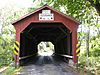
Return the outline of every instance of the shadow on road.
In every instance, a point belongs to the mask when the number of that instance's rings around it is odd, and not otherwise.
[[[44,56],[36,55],[38,56],[31,57],[27,59],[21,60],[21,65],[23,66],[32,65],[30,64],[39,65],[52,64],[53,64],[57,63],[55,64],[60,63],[65,61],[65,58],[57,55],[48,56]],[[67,61],[67,58],[66,59]]]

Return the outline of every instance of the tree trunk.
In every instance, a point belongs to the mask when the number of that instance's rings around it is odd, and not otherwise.
[[[90,31],[90,27],[87,33],[86,40],[86,47],[87,53],[87,57],[89,57],[89,39]]]

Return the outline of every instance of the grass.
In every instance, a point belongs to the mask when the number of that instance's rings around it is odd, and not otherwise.
[[[94,75],[94,74],[90,72],[91,71],[84,69],[86,68],[79,68],[81,67],[77,68],[77,72],[81,75]]]
[[[16,75],[17,72],[21,70],[21,67],[16,69],[15,67],[11,66],[10,66],[1,74],[4,75]]]
[[[81,58],[80,56],[80,63],[78,65],[79,69],[82,69],[79,71],[83,72],[83,70],[86,74],[87,75],[100,75],[100,57],[92,57],[94,56],[89,57],[88,56],[88,61],[86,56],[85,58],[84,54]],[[84,73],[84,75],[85,75],[85,74]]]

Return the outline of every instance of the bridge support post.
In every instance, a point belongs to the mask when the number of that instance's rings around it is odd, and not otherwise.
[[[72,48],[73,52],[73,61],[75,65],[77,62],[77,57],[76,50],[77,38],[77,31],[76,29],[73,33],[72,31],[72,46],[73,50]]]
[[[18,68],[19,66],[19,56],[16,56],[15,54],[15,68]]]
[[[14,45],[14,54],[15,58],[14,56],[15,64],[15,68],[18,68],[19,66],[19,53],[20,45],[18,41],[16,41]]]

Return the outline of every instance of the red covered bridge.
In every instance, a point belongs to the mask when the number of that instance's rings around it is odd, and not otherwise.
[[[27,59],[30,55],[31,56],[35,54],[37,54],[38,51],[37,46],[41,41],[49,41],[53,43],[54,45],[55,54],[62,55],[67,55],[72,56],[73,62],[76,63],[77,61],[76,49],[77,39],[77,30],[79,23],[79,22],[68,16],[52,8],[47,5],[46,5],[29,14],[14,22],[13,24],[16,30],[16,40],[14,53],[15,55],[15,61],[16,65],[18,65],[22,59],[26,58],[27,56]]]

